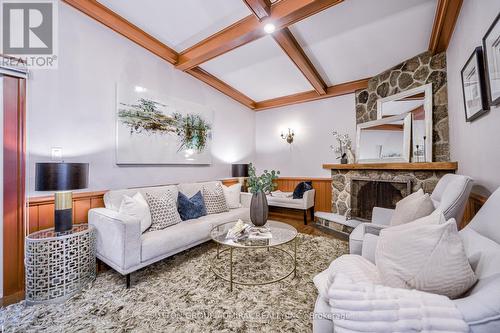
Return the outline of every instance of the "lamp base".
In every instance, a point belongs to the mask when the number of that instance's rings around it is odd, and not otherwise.
[[[72,192],[68,191],[63,192],[56,192],[55,195],[55,229],[54,227],[55,232],[66,232],[72,229],[73,225],[72,217]]]

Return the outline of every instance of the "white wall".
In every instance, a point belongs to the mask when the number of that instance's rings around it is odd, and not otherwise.
[[[335,143],[332,131],[336,130],[343,133],[348,133],[354,141],[356,128],[355,117],[355,98],[353,94],[343,96],[258,112],[256,116],[256,165],[258,170],[269,169],[281,170],[281,176],[330,177],[331,171],[322,168],[322,164],[339,162],[329,146]],[[287,144],[280,136],[281,131],[287,132],[289,127],[295,131],[295,138],[292,145]]]
[[[34,165],[36,161],[49,161],[51,147],[62,147],[65,161],[90,162],[90,179],[89,190],[94,190],[223,178],[230,176],[230,163],[238,161],[248,162],[252,160],[255,150],[255,113],[198,80],[177,70],[170,64],[65,4],[61,3],[59,9],[59,69],[53,70],[35,71],[29,83],[28,115],[29,195],[44,195],[34,192]],[[116,82],[130,82],[169,95],[213,108],[214,114],[213,142],[212,146],[213,162],[212,166],[164,166],[120,167],[115,164],[115,138],[114,133],[115,99],[115,86]]]
[[[459,162],[459,172],[473,177],[478,186],[474,191],[483,192],[490,192],[495,190],[500,184],[500,108],[494,108],[486,115],[471,123],[465,123],[465,117],[460,73],[463,66],[475,48],[481,45],[482,38],[500,10],[500,0],[464,0],[460,14],[450,43],[448,47],[447,55],[448,91],[451,159]]]

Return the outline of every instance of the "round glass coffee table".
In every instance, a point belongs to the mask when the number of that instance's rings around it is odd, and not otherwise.
[[[265,226],[269,228],[272,237],[267,239],[252,239],[248,238],[236,241],[226,237],[227,233],[236,223],[236,221],[222,224],[213,228],[210,233],[210,237],[217,245],[217,253],[211,266],[211,269],[216,276],[230,283],[230,291],[232,291],[234,284],[253,286],[258,285],[264,285],[278,282],[288,277],[292,274],[296,277],[297,257],[297,230],[292,226],[285,223],[269,220]],[[236,249],[250,249],[248,250],[266,249],[270,252],[271,250],[275,251],[279,251],[286,255],[291,260],[291,264],[292,269],[285,272],[277,278],[272,279],[259,282],[251,282],[239,280],[233,276],[233,251]],[[225,252],[229,252],[229,277],[225,276],[215,268],[216,261],[220,259],[220,255]],[[279,246],[292,242],[293,240],[293,253],[290,252]],[[252,266],[247,268],[251,270]]]

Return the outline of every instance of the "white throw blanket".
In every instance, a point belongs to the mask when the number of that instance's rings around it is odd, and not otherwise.
[[[279,190],[275,191],[273,191],[271,192],[271,196],[275,197],[284,198],[292,198],[293,196],[293,192],[283,192]]]
[[[329,269],[317,275],[314,280],[320,294],[323,298],[327,298],[331,309],[335,332],[441,332],[469,332],[469,328],[453,301],[444,296],[413,290],[387,287],[379,284],[378,277],[367,266],[367,262],[354,255],[344,255],[332,263]],[[351,277],[348,273],[359,272]],[[328,290],[325,296],[325,286]],[[339,265],[334,265],[339,260]]]

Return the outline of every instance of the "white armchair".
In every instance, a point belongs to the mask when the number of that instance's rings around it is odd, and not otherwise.
[[[441,178],[430,196],[435,208],[442,210],[446,220],[453,218],[459,223],[462,220],[466,204],[472,188],[473,182],[472,178],[463,175],[447,174]],[[372,223],[360,223],[352,232],[349,237],[349,246],[351,254],[362,254],[363,244],[368,233],[376,237],[369,236],[366,238],[368,242],[376,242],[380,230],[389,226],[394,210],[385,208],[375,207],[372,212]],[[366,247],[375,247],[376,244],[371,244]]]

